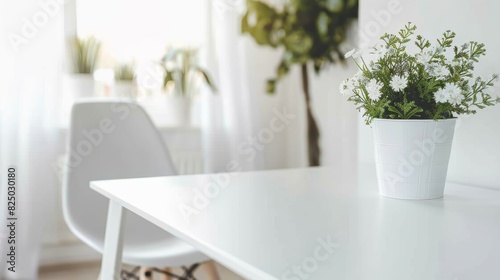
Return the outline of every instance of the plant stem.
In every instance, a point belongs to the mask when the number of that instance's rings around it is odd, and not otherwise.
[[[320,160],[321,152],[319,144],[319,140],[320,134],[318,126],[316,121],[312,113],[310,97],[309,89],[309,85],[307,64],[303,63],[301,66],[302,81],[303,91],[305,99],[307,114],[307,132],[308,148],[308,152],[309,166],[320,166]]]

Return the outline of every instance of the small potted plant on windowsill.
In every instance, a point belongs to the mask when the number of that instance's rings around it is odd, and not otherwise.
[[[135,69],[133,64],[119,64],[114,70],[115,77],[114,92],[115,96],[122,97],[133,98],[135,89]]]
[[[99,55],[101,45],[100,41],[93,37],[83,38],[75,37],[70,40],[68,44],[73,60],[73,72],[64,76],[63,90],[70,96],[74,99],[85,97],[91,97],[95,95],[95,84],[93,74]]]
[[[455,33],[447,30],[434,46],[420,35],[413,38],[416,27],[410,23],[397,34],[385,34],[371,52],[374,58],[367,64],[361,53],[353,50],[345,54],[354,60],[360,71],[353,77],[341,83],[340,88],[341,94],[348,96],[348,100],[354,102],[365,118],[367,124],[373,124],[376,168],[380,195],[403,199],[431,199],[443,196],[445,182],[457,115],[476,113],[476,109],[480,109],[500,103],[500,98],[494,99],[487,91],[498,78],[496,74],[489,78],[474,77],[474,67],[480,57],[486,54],[484,45],[473,41],[459,46],[452,46]],[[411,41],[417,46],[415,54],[409,50]]]
[[[198,93],[200,82],[205,82],[214,93],[217,90],[210,77],[207,71],[201,68],[196,61],[196,56],[197,50],[190,48],[173,48],[168,50],[159,63],[164,68],[164,74],[163,89],[167,98],[167,106],[168,114],[171,119],[170,122],[185,126],[191,124],[191,104],[192,100]]]

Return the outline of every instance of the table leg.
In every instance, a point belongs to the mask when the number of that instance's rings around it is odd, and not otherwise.
[[[101,267],[101,280],[116,280],[120,279],[122,255],[123,235],[123,230],[125,214],[125,210],[121,205],[110,199],[109,205],[105,237],[103,256]]]

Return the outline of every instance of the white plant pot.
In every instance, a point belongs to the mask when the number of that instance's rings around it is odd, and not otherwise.
[[[94,97],[95,95],[95,82],[92,74],[68,74],[63,76],[63,94],[67,96],[72,100],[83,98]]]
[[[442,197],[444,189],[455,126],[456,119],[435,120],[402,120],[374,119],[373,125],[375,156],[379,192],[382,196],[401,199],[433,199]]]
[[[95,97],[96,93],[96,84],[92,74],[88,74],[64,73],[61,80],[62,91],[61,106],[61,115],[62,125],[68,125],[70,115],[72,106],[75,101],[86,98],[90,98]]]
[[[166,115],[169,123],[178,126],[189,126],[191,123],[191,98],[181,95],[173,94],[175,95],[167,95],[166,102]]]
[[[134,96],[135,84],[133,81],[115,81],[114,88],[114,96],[119,97],[121,97],[130,98]]]
[[[151,117],[153,121],[157,126],[174,127],[181,127],[192,126],[192,99],[189,97],[179,95],[161,94],[154,94],[140,99],[139,102]]]

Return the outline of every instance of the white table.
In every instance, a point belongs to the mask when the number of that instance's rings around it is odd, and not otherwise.
[[[230,182],[203,205],[198,213],[186,218],[180,211],[181,205],[193,207],[193,199],[197,191],[201,191],[216,178],[210,175],[199,175],[104,181],[93,182],[91,187],[111,200],[107,229],[103,268],[104,277],[111,277],[120,267],[122,233],[120,224],[124,208],[136,213],[181,239],[191,244],[207,255],[248,279],[319,280],[337,279],[342,280],[360,279],[381,280],[433,280],[500,279],[500,191],[448,183],[443,200],[407,201],[384,198],[377,194],[374,166],[346,167],[297,169],[242,173],[230,177]]]

